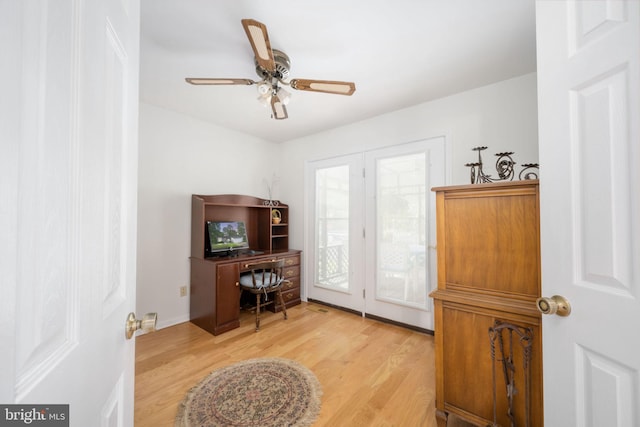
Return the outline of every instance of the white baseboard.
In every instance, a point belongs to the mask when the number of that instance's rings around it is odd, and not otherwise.
[[[183,315],[185,316],[180,316],[169,319],[163,319],[158,315],[159,319],[156,325],[156,330],[158,330],[173,326],[179,324],[190,321],[189,315]],[[145,335],[147,332],[140,330],[136,331],[136,336]]]
[[[169,319],[165,319],[159,320],[157,325],[157,329],[161,329],[172,326],[182,323],[190,321],[189,314],[184,314],[186,315],[176,317]]]

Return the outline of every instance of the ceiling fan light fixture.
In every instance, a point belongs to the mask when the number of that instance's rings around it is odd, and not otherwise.
[[[265,108],[270,106],[270,103],[272,95],[269,93],[257,97],[258,102]]]
[[[263,81],[257,85],[257,90],[261,97],[262,96],[263,96],[270,93],[271,91],[271,85],[266,82]]]
[[[288,105],[289,102],[291,98],[291,93],[287,91],[283,88],[279,87],[277,91],[278,98],[279,98],[283,105]]]

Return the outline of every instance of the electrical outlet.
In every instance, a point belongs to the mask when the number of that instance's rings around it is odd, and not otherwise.
[[[185,297],[187,294],[187,286],[181,286],[180,289],[180,297]]]

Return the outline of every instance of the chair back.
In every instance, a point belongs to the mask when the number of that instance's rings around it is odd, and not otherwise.
[[[251,282],[253,289],[259,289],[263,291],[267,291],[274,290],[282,286],[284,279],[284,259],[281,259],[273,261],[268,261],[246,264],[245,268],[250,268]],[[246,280],[241,280],[241,284],[246,288],[248,284]]]

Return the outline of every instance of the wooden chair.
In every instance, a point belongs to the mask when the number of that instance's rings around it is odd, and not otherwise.
[[[240,276],[240,293],[242,296],[242,291],[248,291],[256,296],[256,325],[255,332],[259,331],[260,323],[260,314],[261,308],[269,304],[275,304],[275,299],[268,301],[269,294],[275,292],[279,299],[285,321],[287,318],[286,308],[281,291],[284,284],[289,282],[284,277],[283,273],[284,265],[284,259],[273,261],[260,262],[248,264],[244,267],[251,269]],[[264,293],[265,299],[265,303],[261,305],[261,298]]]

